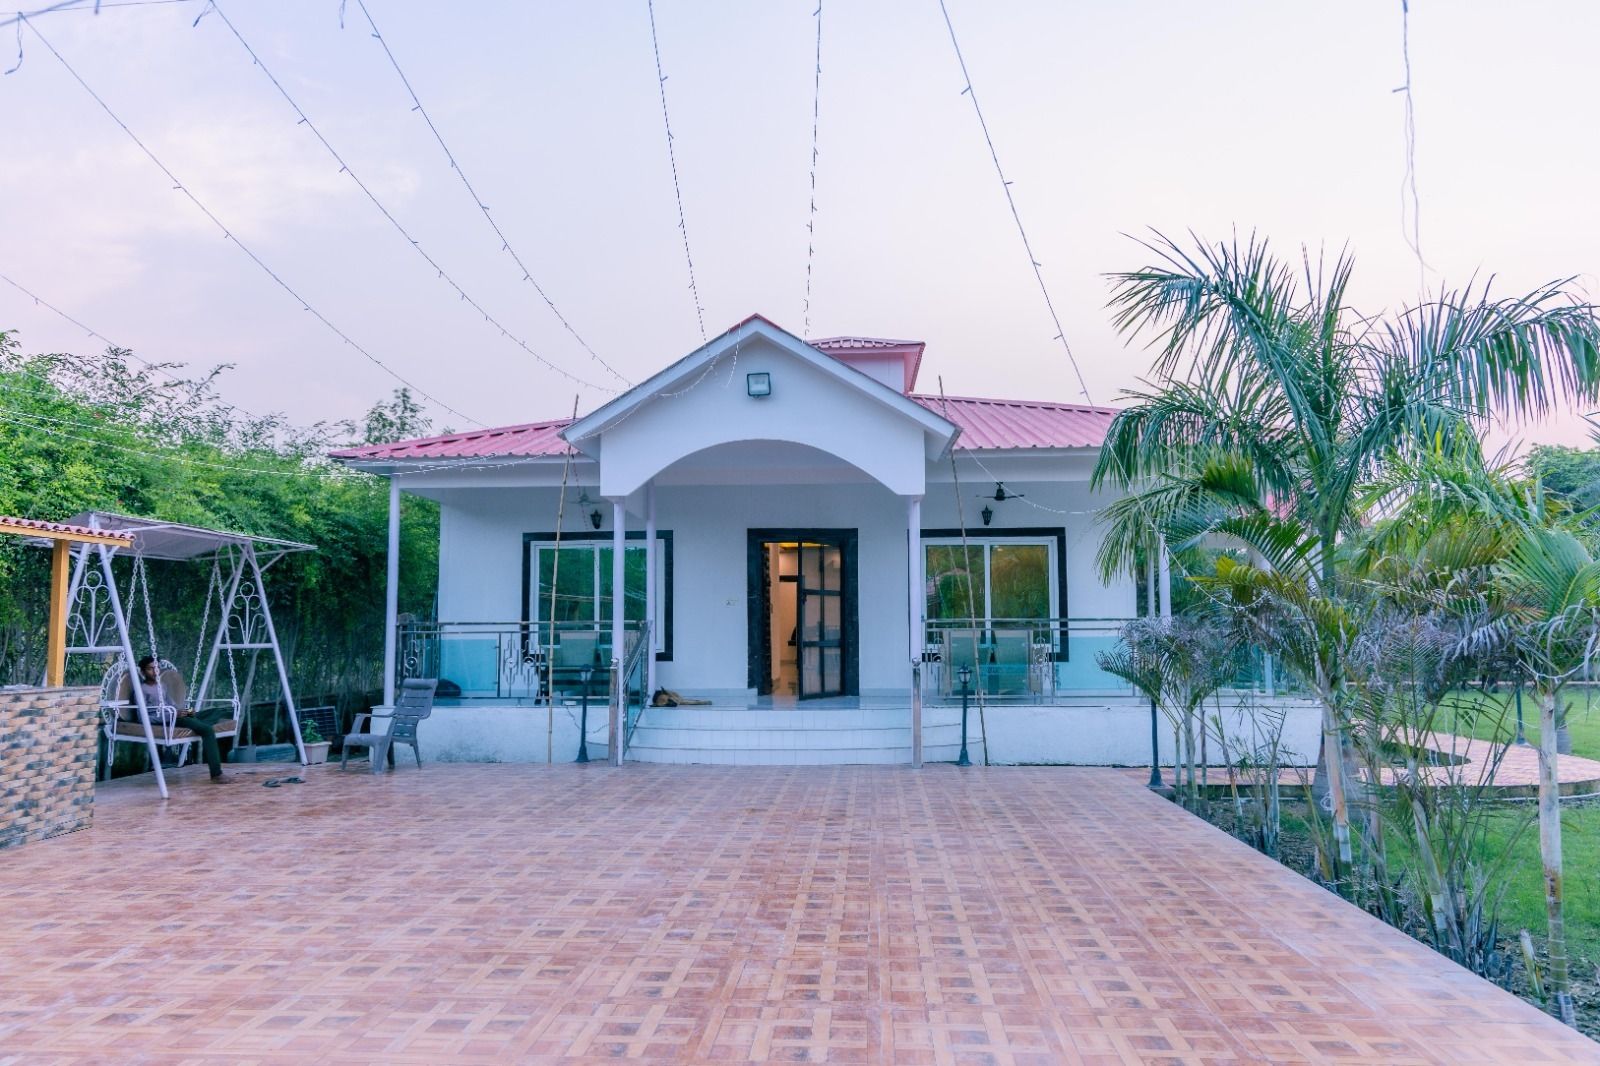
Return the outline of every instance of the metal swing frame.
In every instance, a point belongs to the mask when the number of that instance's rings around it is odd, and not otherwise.
[[[299,761],[306,764],[306,754],[287,668],[266,594],[265,571],[287,554],[316,549],[307,544],[99,512],[75,516],[73,524],[133,538],[136,575],[148,560],[212,563],[214,580],[208,582],[206,608],[196,658],[207,637],[206,629],[213,604],[221,607],[199,686],[189,693],[191,707],[206,707],[216,675],[219,657],[225,655],[236,698],[238,689],[232,661],[234,652],[252,653],[251,676],[260,652],[271,651]],[[112,723],[107,743],[145,743],[160,796],[167,799],[169,793],[159,753],[160,746],[188,745],[199,738],[158,738],[137,672],[137,661],[128,611],[116,582],[113,560],[121,549],[115,545],[86,543],[76,546],[66,600],[68,607],[66,655],[118,656],[132,681],[130,694],[142,736],[120,736]],[[240,707],[235,732],[248,722],[248,707]],[[149,619],[148,587],[144,589],[147,623]],[[130,596],[138,596],[138,590],[130,585]]]

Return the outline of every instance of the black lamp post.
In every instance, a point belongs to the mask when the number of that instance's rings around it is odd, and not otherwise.
[[[587,749],[587,715],[590,683],[595,669],[588,664],[579,669],[579,676],[581,683],[580,743],[578,755],[575,761],[579,763],[586,763],[590,761]]]
[[[1519,679],[1516,685],[1515,690],[1516,722],[1516,734],[1514,743],[1520,745],[1528,745],[1524,730],[1522,695],[1522,687]]]
[[[1158,720],[1158,712],[1156,700],[1150,700],[1152,760],[1151,773],[1148,786],[1152,788],[1160,788],[1163,783],[1160,772]]]
[[[966,767],[971,765],[968,749],[968,702],[972,672],[970,666],[962,665],[957,672],[958,679],[961,685],[962,695],[961,749],[956,765],[962,767]]]

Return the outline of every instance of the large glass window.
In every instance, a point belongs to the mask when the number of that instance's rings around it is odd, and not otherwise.
[[[564,536],[559,549],[553,541],[528,540],[528,599],[524,617],[542,624],[553,620],[564,628],[573,623],[592,623],[603,637],[608,635],[612,611],[612,575],[613,549],[610,541],[574,541]],[[642,537],[629,541],[624,554],[624,619],[636,622],[646,618],[646,552]],[[652,625],[655,651],[671,651],[666,619],[670,617],[668,593],[671,579],[671,534],[658,535],[656,615]]]
[[[1046,620],[1058,615],[1055,541],[1013,538],[987,540],[971,538],[964,547],[959,541],[931,540],[925,543],[927,578],[927,617],[930,622],[977,619],[989,626],[997,622]]]

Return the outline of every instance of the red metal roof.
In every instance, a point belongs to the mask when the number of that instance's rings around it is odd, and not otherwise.
[[[1098,448],[1104,439],[1117,409],[1040,401],[911,395],[911,399],[960,427],[961,432],[955,443],[956,450],[1067,448]]]
[[[849,363],[848,353],[870,353],[874,355],[899,355],[905,365],[905,383],[902,391],[909,395],[910,391],[914,387],[926,345],[922,341],[846,336],[815,339],[807,342],[813,347],[833,355],[845,362]]]
[[[532,423],[345,449],[331,453],[332,458],[361,461],[446,459],[559,456],[566,454],[569,448],[559,435],[573,420],[560,419]]]
[[[87,526],[8,516],[0,516],[0,532],[25,535],[30,531],[46,535],[51,534],[114,542],[129,546],[133,543],[132,537],[122,531],[97,530]]]
[[[935,413],[945,417],[962,429],[955,446],[957,450],[1068,448],[1100,447],[1116,409],[1034,401],[913,395],[909,398]],[[563,419],[349,449],[333,453],[333,458],[364,461],[537,457],[565,455],[567,447],[558,435],[571,421]]]

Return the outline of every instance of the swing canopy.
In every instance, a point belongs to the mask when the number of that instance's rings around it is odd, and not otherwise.
[[[252,546],[263,567],[287,554],[316,550],[312,545],[280,539],[161,521],[103,511],[90,511],[78,514],[69,520],[72,525],[99,531],[110,531],[135,537],[138,555],[150,560],[185,561],[202,559],[228,547]]]

